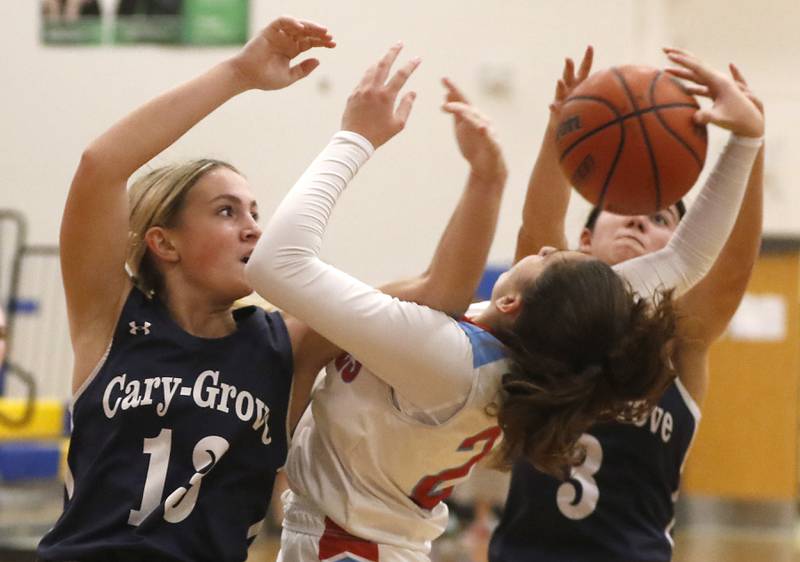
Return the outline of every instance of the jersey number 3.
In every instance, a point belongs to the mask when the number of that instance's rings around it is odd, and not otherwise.
[[[572,520],[579,520],[588,517],[596,508],[599,497],[599,489],[597,483],[593,477],[601,467],[603,456],[602,446],[596,438],[589,434],[583,434],[577,443],[585,449],[585,458],[582,464],[573,468],[570,477],[558,488],[556,500],[559,509],[564,516]]]
[[[192,458],[196,473],[190,478],[188,487],[181,486],[174,490],[164,501],[164,519],[171,523],[177,523],[187,518],[196,504],[203,477],[208,474],[229,448],[229,442],[220,436],[207,436],[198,441],[193,450]],[[144,439],[143,452],[150,456],[147,474],[144,486],[141,508],[137,510],[131,510],[128,521],[130,525],[139,526],[161,502],[166,479],[171,449],[172,435],[171,429],[162,429],[156,437]]]

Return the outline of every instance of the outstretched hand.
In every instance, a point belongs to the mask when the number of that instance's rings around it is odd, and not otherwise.
[[[666,72],[693,83],[686,88],[690,93],[711,98],[713,102],[712,107],[698,110],[693,117],[698,124],[711,123],[741,136],[750,137],[761,137],[764,133],[763,104],[759,108],[760,101],[755,101],[736,66],[731,67],[732,77],[710,67],[693,55],[683,50],[672,48],[663,48],[670,61],[680,66],[673,68],[668,68]]]
[[[560,110],[564,102],[574,89],[578,87],[590,74],[594,55],[593,48],[590,44],[586,49],[577,72],[575,72],[575,63],[570,57],[566,58],[561,78],[557,82],[554,100],[549,107],[551,114],[557,114]]]
[[[489,119],[474,107],[452,81],[444,77],[442,81],[447,91],[445,102],[442,107],[444,111],[453,115],[455,132],[459,148],[463,156],[470,164],[472,173],[487,182],[504,181],[507,175],[506,165],[494,130]]]
[[[391,47],[387,53],[374,65],[369,67],[362,79],[348,99],[342,119],[342,130],[352,131],[360,134],[369,140],[375,148],[385,143],[403,129],[409,117],[416,95],[413,91],[405,93],[395,110],[396,99],[400,91],[421,62],[419,58],[412,59],[402,67],[387,81],[391,68],[402,49],[402,44],[398,43]]]
[[[315,47],[334,48],[335,44],[327,28],[312,22],[293,18],[289,16],[283,16],[273,21],[248,42],[238,54],[230,60],[242,82],[244,89],[274,90],[286,87],[307,76],[320,64],[316,58],[308,58],[295,65],[291,65],[292,60],[300,54]]]
[[[757,108],[762,115],[764,115],[764,106],[762,100],[753,93],[743,75],[739,69],[735,64],[730,63],[729,68],[732,77],[741,91]]]

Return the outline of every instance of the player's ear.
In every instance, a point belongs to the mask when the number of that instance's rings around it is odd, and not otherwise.
[[[515,317],[519,314],[523,302],[520,293],[516,292],[514,292],[501,296],[495,301],[495,305],[500,312]]]
[[[158,226],[151,226],[145,234],[144,239],[148,249],[154,257],[159,260],[174,263],[179,261],[180,257],[177,249],[170,238],[168,229]]]
[[[593,234],[592,230],[587,228],[583,228],[579,240],[579,251],[586,253],[591,253],[592,239]]]

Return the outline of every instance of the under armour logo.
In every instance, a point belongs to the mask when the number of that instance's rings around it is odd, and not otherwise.
[[[132,321],[129,323],[130,329],[129,333],[135,335],[141,332],[145,335],[149,335],[151,323],[145,321],[141,326],[137,325],[135,321]]]

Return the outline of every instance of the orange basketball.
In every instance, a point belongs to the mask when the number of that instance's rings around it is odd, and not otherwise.
[[[594,73],[575,89],[563,104],[557,135],[557,143],[562,169],[574,187],[591,203],[618,214],[649,214],[674,204],[693,186],[704,164],[707,148],[707,132],[705,126],[697,125],[692,118],[699,105],[678,80],[661,70],[649,67],[628,65],[611,68]]]

